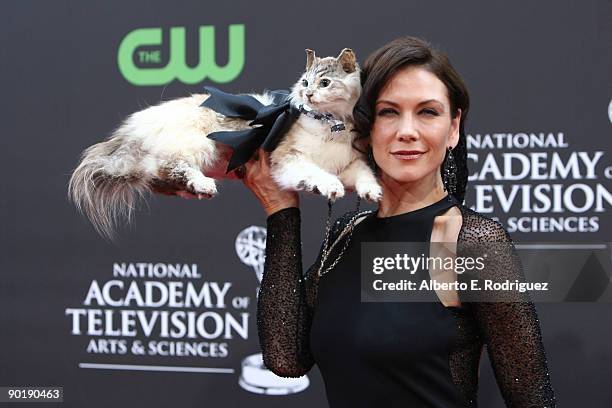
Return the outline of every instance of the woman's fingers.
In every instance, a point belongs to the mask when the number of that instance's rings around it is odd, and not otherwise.
[[[260,155],[262,167],[266,169],[266,170],[269,169],[269,161],[270,153],[265,151],[262,149],[260,149],[261,151]]]
[[[253,156],[245,165],[245,176],[242,181],[248,182],[252,182],[254,178],[256,178],[262,174],[262,169],[266,161],[264,156],[265,152],[260,148],[255,152]]]

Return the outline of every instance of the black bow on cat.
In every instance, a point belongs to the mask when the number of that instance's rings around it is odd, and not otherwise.
[[[201,105],[229,117],[250,120],[250,129],[231,131],[221,131],[210,133],[206,137],[233,147],[233,152],[226,171],[228,173],[248,161],[259,147],[268,152],[274,150],[280,140],[299,115],[300,111],[289,103],[289,91],[279,90],[268,92],[274,97],[271,105],[264,105],[252,96],[248,95],[236,95],[223,92],[213,87],[204,87],[204,91],[211,95]]]
[[[290,93],[285,90],[277,90],[268,92],[274,97],[271,105],[264,105],[252,96],[248,95],[237,95],[226,93],[214,87],[204,87],[204,91],[211,96],[199,106],[209,108],[228,117],[250,120],[250,129],[231,131],[221,131],[210,133],[207,137],[218,142],[228,145],[234,149],[227,168],[226,173],[230,172],[248,161],[259,147],[269,152],[275,149],[282,137],[301,113],[318,120],[330,123],[330,131],[335,132],[345,130],[345,125],[328,113],[324,114],[306,108],[302,105],[297,108],[290,104]]]

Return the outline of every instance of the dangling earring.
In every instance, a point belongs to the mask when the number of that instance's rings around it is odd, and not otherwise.
[[[368,165],[376,176],[380,175],[379,174],[379,169],[374,159],[372,146],[370,145],[369,144],[366,150],[366,157]]]
[[[456,175],[457,169],[452,152],[452,148],[447,146],[447,157],[443,164],[443,171],[442,175],[444,187],[444,190],[448,192],[450,195],[454,195],[456,191],[457,176]]]

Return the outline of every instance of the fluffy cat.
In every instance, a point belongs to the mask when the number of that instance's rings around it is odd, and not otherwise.
[[[117,128],[109,138],[86,149],[69,182],[68,194],[79,210],[85,213],[100,234],[113,239],[115,226],[122,217],[129,222],[137,200],[160,185],[170,185],[210,198],[217,193],[215,180],[236,178],[235,172],[226,173],[226,168],[233,149],[206,136],[212,132],[249,129],[248,120],[227,117],[200,105],[210,96],[205,94],[193,94],[188,97],[180,98],[158,104],[132,114]],[[281,188],[317,192],[330,199],[341,198],[345,193],[345,187],[354,190],[360,197],[378,202],[383,192],[361,152],[352,147],[356,134],[351,131],[353,124],[352,111],[361,91],[359,66],[352,50],[346,48],[336,57],[318,58],[312,50],[307,50],[306,70],[291,89],[290,103],[296,107],[303,105],[304,109],[331,114],[336,119],[344,122],[346,130],[332,133],[330,125],[305,114],[300,114],[270,155],[272,176]],[[272,96],[266,92],[251,95],[264,105],[272,104]]]

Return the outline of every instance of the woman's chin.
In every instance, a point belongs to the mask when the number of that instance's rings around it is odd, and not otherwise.
[[[386,173],[386,177],[385,178],[391,182],[397,184],[411,184],[419,180],[421,178],[412,174],[407,174],[403,173],[395,174],[391,173]]]

